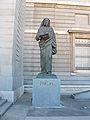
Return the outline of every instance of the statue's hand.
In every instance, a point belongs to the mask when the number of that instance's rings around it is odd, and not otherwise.
[[[45,41],[49,39],[49,34],[48,33],[44,35],[43,34],[43,38]]]
[[[39,40],[43,39],[42,38],[42,36],[39,36]]]

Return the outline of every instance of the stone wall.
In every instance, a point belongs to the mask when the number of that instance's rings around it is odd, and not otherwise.
[[[22,66],[23,56],[23,31],[24,33],[23,24],[24,26],[23,21],[24,20],[22,16],[24,15],[24,0],[2,0],[4,1],[0,1],[0,95],[1,97],[9,100],[10,101],[14,102],[23,92],[24,91],[23,86],[23,70]]]
[[[24,0],[17,0],[16,5],[15,18],[14,25],[15,23],[14,30],[14,35],[13,50],[13,76],[14,80],[13,89],[15,89],[23,85],[23,44],[24,30]]]
[[[15,6],[15,1],[11,0],[5,1],[7,0],[2,0],[4,1],[0,1],[0,90],[12,90],[12,86],[13,88],[12,83],[12,57],[13,41],[13,30],[14,22],[15,8],[14,10]]]
[[[74,73],[73,75],[73,40],[70,38],[72,37],[71,33],[68,33],[68,30],[79,30],[83,31],[84,30],[88,30],[89,32],[90,26],[90,8],[89,6],[81,5],[75,5],[59,3],[35,3],[34,1],[34,3],[27,0],[26,5],[26,10],[25,27],[25,31],[24,50],[24,79],[25,89],[26,91],[30,91],[32,87],[32,79],[36,77],[36,76],[40,71],[40,54],[39,56],[40,51],[39,48],[38,43],[39,42],[35,41],[35,36],[41,22],[43,18],[48,17],[51,21],[51,27],[52,25],[54,29],[56,34],[57,42],[57,53],[54,57],[53,55],[53,73],[57,74],[60,77],[62,86],[62,92],[70,93],[71,92],[76,92],[86,90],[90,88],[90,86],[88,86],[90,83],[89,81],[90,77],[90,76],[85,74],[85,75],[80,74],[78,75]],[[76,21],[80,20],[79,21],[79,22]],[[86,19],[82,19],[83,18],[84,18]],[[73,88],[74,90],[71,89]],[[84,81],[85,79],[85,83]]]

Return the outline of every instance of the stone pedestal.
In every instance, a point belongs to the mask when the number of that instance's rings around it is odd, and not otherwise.
[[[42,78],[37,77],[39,78],[33,79],[33,84],[32,99],[32,105],[35,107],[56,107],[60,106],[60,80],[56,78],[46,77],[40,77]]]

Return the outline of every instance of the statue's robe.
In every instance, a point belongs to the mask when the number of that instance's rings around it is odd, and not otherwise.
[[[36,40],[39,41],[40,53],[40,59],[41,69],[41,73],[45,73],[48,74],[52,72],[52,55],[56,54],[57,50],[56,49],[56,39],[54,31],[52,27],[45,26],[41,26],[38,30],[36,37]],[[44,36],[46,34],[48,34],[49,37],[46,38],[46,41],[45,38],[41,36]],[[40,38],[41,37],[41,40]]]

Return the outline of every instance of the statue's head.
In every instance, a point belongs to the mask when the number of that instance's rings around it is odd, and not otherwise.
[[[44,18],[41,24],[41,26],[44,26],[49,27],[50,25],[50,20],[48,18]]]

